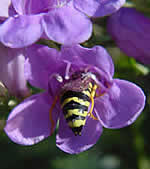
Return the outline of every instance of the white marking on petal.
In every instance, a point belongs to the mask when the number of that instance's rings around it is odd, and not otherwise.
[[[20,16],[17,14],[12,17],[17,18]]]
[[[31,137],[27,138],[26,138],[22,135],[21,135],[21,131],[20,133],[19,128],[17,128],[13,134],[14,134],[13,139],[15,142],[19,142],[20,144],[27,145],[33,145],[39,142],[44,139],[44,136],[43,135],[34,137],[32,139]],[[20,135],[18,134],[19,132],[20,134]]]

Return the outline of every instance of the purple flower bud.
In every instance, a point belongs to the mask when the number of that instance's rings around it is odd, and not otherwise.
[[[84,41],[88,40],[92,33],[92,23],[88,16],[95,17],[105,16],[114,12],[117,10],[124,4],[125,0],[108,0],[110,1],[102,0],[98,1],[92,0],[42,0],[44,1],[38,0],[12,0],[12,5],[9,14],[14,17],[9,17],[0,27],[0,41],[7,46],[14,48],[18,48],[26,46],[32,44],[38,40],[41,36],[62,44],[70,45],[84,42]],[[0,3],[0,7],[3,2],[3,0]]]
[[[22,49],[13,49],[3,46],[5,45],[0,44],[0,80],[5,86],[8,89],[9,93],[18,97],[25,97],[29,95],[29,91],[26,85],[27,82],[26,81],[24,75],[24,63],[25,59],[24,54],[24,50]]]
[[[120,49],[127,55],[131,57],[133,57],[137,60],[145,64],[150,64],[150,50],[149,46],[150,40],[150,19],[132,8],[122,8],[117,12],[113,14],[113,15],[109,17],[108,22],[108,26],[107,24],[108,31]]]
[[[0,12],[0,17],[5,17],[6,19],[9,15],[9,8],[11,1],[12,0],[1,0],[0,5],[1,9]]]
[[[56,138],[56,145],[62,150],[70,154],[79,153],[86,150],[94,145],[100,137],[103,127],[110,128],[120,128],[132,124],[143,110],[145,103],[145,96],[142,90],[136,85],[125,80],[113,79],[114,70],[114,66],[111,58],[105,49],[99,45],[92,48],[85,48],[78,45],[70,47],[63,46],[60,52],[54,49],[37,45],[35,45],[27,49],[27,55],[28,57],[25,64],[25,73],[26,77],[32,85],[45,89],[45,92],[29,97],[16,107],[10,114],[5,127],[5,131],[12,141],[24,145],[30,145],[35,144],[49,136],[54,132],[58,119],[59,121],[59,129]]]

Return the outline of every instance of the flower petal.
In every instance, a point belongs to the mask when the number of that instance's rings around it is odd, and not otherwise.
[[[45,32],[50,39],[59,43],[69,45],[83,42],[87,40],[88,40],[92,33],[92,24],[90,20],[87,16],[75,9],[74,8],[71,3],[68,4],[60,8],[56,8],[55,10],[51,10],[48,14],[44,16],[43,24],[45,31]]]
[[[86,124],[83,129],[81,135],[82,136],[75,136],[71,129],[68,126],[62,114],[62,116],[60,120],[59,131],[56,137],[56,144],[59,148],[65,152],[72,154],[76,154],[86,150],[93,146],[96,143],[102,132],[102,127],[99,121],[96,121],[90,118],[88,118]]]
[[[50,106],[52,103],[52,98],[49,97],[47,93],[44,93],[40,94],[34,95],[30,97],[13,109],[8,118],[7,123],[5,127],[5,131],[6,133],[10,138],[10,139],[16,143],[24,145],[30,145],[35,144],[42,140],[50,135],[51,124],[50,121],[49,114]],[[53,114],[53,120],[55,121],[55,125],[56,127],[57,115],[59,114],[57,114],[54,109]]]
[[[40,21],[41,23],[41,16],[35,16],[37,15],[32,16],[28,16],[20,15],[22,16],[12,17],[11,17],[4,22],[0,27],[0,41],[5,45],[14,48],[19,48],[30,45],[39,39],[43,32],[43,31]]]
[[[17,12],[17,13],[21,15],[25,14],[25,10],[24,12],[25,8],[25,5],[27,0],[11,0],[14,8]]]
[[[88,15],[89,16],[96,17],[100,17],[108,15],[113,13],[117,11],[125,2],[125,0],[74,0],[75,7],[80,10],[84,13]]]
[[[8,16],[9,6],[11,2],[11,0],[0,0],[0,9],[1,7],[0,13],[0,17],[8,17],[9,15]]]
[[[57,3],[55,1],[57,0],[43,0],[45,1],[37,0],[12,0],[13,5],[16,10],[19,14],[36,14],[41,13],[45,11],[51,7],[55,4]]]
[[[14,49],[8,48],[0,44],[0,81],[2,81],[8,89],[11,94],[19,97],[21,96],[25,97],[25,96],[29,95],[29,91],[27,87],[26,82],[24,75],[24,64],[25,60],[24,51],[23,49]]]
[[[60,66],[57,60],[59,57],[60,56],[58,51],[56,49],[47,47],[48,46],[37,45],[33,45],[30,47],[28,47],[26,51],[27,59],[25,63],[25,76],[29,81],[32,85],[40,88],[47,89],[48,87],[48,83],[49,77],[53,72],[54,74],[55,69]]]
[[[5,23],[3,22],[7,19],[4,17],[0,17],[0,24]]]
[[[9,12],[8,10],[9,14],[9,17],[13,17],[17,16],[17,13],[13,6],[12,2],[9,7]]]
[[[107,128],[120,128],[132,124],[140,114],[144,108],[145,102],[145,96],[143,92],[139,87],[132,83],[124,80],[115,79],[112,87],[108,93],[96,100],[95,109],[96,109],[96,113],[103,126]]]
[[[105,49],[101,46],[96,46],[92,48],[86,48],[79,45],[74,45],[70,47],[64,46],[62,47],[61,52],[62,56],[60,57],[62,58],[76,64],[82,61],[85,65],[86,64],[92,65],[102,70],[110,76],[112,77],[114,73],[114,66],[112,60],[110,56]]]
[[[139,61],[145,64],[150,64],[150,54],[149,50],[150,36],[150,19],[132,8],[121,8],[120,10],[111,16],[110,16],[108,20],[107,29],[110,34],[114,40],[117,44],[120,49],[128,55],[128,56],[133,57]]]

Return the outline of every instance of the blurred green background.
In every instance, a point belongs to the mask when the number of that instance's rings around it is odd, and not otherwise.
[[[56,147],[55,142],[55,132],[52,136],[38,144],[33,146],[21,146],[11,142],[4,132],[3,129],[5,122],[10,111],[20,100],[17,99],[12,96],[7,96],[4,98],[0,98],[0,169],[69,169],[150,169],[150,104],[150,72],[150,67],[142,65],[133,59],[128,57],[119,50],[106,31],[106,25],[107,17],[98,19],[94,20],[93,19],[94,27],[93,35],[89,41],[82,44],[87,47],[91,47],[95,45],[102,45],[107,48],[113,59],[115,64],[115,78],[120,78],[128,80],[135,83],[141,87],[144,91],[147,97],[146,105],[144,110],[137,120],[130,126],[120,129],[114,130],[108,129],[104,129],[103,133],[95,146],[88,150],[78,155],[70,155],[63,152]],[[126,6],[130,5],[135,7],[146,15],[150,15],[150,0],[140,0],[136,1],[132,0],[130,4],[126,4]],[[37,92],[33,87],[32,89],[33,93]]]

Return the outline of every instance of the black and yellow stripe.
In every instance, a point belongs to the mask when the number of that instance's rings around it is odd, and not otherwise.
[[[89,87],[86,89],[80,92],[81,91],[75,91],[69,90],[64,92],[62,96],[60,101],[61,103],[61,107],[66,120],[70,128],[71,128],[75,135],[81,135],[81,131],[84,125],[85,125],[87,114],[88,116],[88,111],[90,104],[91,100],[90,95],[91,97],[92,87],[92,83],[89,83]]]

